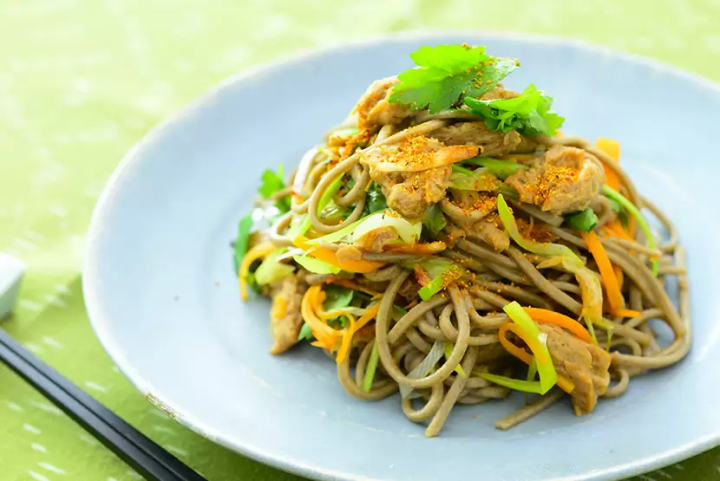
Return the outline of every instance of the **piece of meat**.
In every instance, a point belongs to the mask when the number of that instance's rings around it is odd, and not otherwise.
[[[444,211],[449,202],[453,207],[461,209],[463,214],[482,215],[483,218],[497,210],[497,194],[493,192],[478,191],[478,192],[455,189],[450,189],[452,202],[446,200],[441,203],[441,207]],[[462,222],[460,218],[452,219],[462,227],[468,228],[467,223],[470,219],[468,216],[468,221]],[[452,213],[445,212],[452,218]]]
[[[446,191],[450,184],[450,176],[452,171],[450,166],[445,166],[418,172],[381,172],[370,168],[370,176],[380,185],[385,196],[389,207],[398,212],[406,218],[415,219],[422,217],[429,206],[435,204],[445,197]]]
[[[557,215],[584,210],[590,206],[592,201],[600,192],[605,181],[605,175],[598,159],[581,149],[571,147],[555,146],[546,152],[530,169],[520,170],[506,179],[506,183],[511,186],[518,192],[520,201],[537,205],[543,210]]]
[[[557,237],[549,228],[547,225],[540,223],[536,223],[532,217],[529,217],[529,221],[523,218],[516,218],[516,222],[520,233],[523,237],[541,243],[547,243],[554,242]]]
[[[485,100],[508,99],[518,97],[520,93],[510,90],[506,90],[503,85],[499,83],[496,88],[482,95],[481,99]]]
[[[383,247],[388,243],[398,239],[399,236],[397,230],[391,226],[384,226],[372,230],[363,235],[359,240],[359,243],[366,251],[374,253],[383,253]]]
[[[336,255],[339,261],[343,262],[346,261],[354,261],[362,259],[362,251],[354,246],[342,246],[337,250]]]
[[[398,124],[407,118],[411,113],[411,107],[402,104],[390,103],[389,99],[392,87],[400,82],[396,77],[390,77],[374,81],[358,102],[355,108],[358,114],[358,129],[363,130],[370,129],[376,126],[381,126],[389,124]]]
[[[361,162],[378,171],[391,172],[418,172],[451,164],[477,156],[479,148],[473,145],[460,145],[448,146],[434,138],[429,138],[423,135],[414,135],[406,138],[398,143],[369,150],[367,153],[363,152],[361,156]]]
[[[444,237],[443,235],[442,239],[446,244],[450,248],[454,247],[457,241],[466,237],[468,233],[463,229],[456,225],[452,222],[447,222],[447,224],[443,231]]]
[[[575,388],[571,395],[575,412],[579,416],[590,412],[595,408],[598,398],[606,392],[610,382],[609,368],[611,363],[611,356],[600,347],[582,340],[556,326],[550,325],[540,325],[540,330],[547,335],[547,346],[557,372],[571,381]]]
[[[499,157],[515,152],[532,152],[537,145],[533,140],[523,138],[515,129],[506,133],[490,130],[483,121],[469,121],[467,122],[459,122],[439,129],[428,135],[448,145],[477,145],[480,149],[480,154],[492,157]]]
[[[484,346],[478,352],[476,363],[482,371],[488,372],[488,367],[483,367],[480,365],[494,363],[499,360],[503,360],[510,355],[500,343],[495,343]]]
[[[273,306],[271,312],[271,327],[274,343],[269,352],[275,355],[285,352],[298,342],[298,338],[303,322],[301,311],[301,304],[303,296],[308,287],[306,283],[298,275],[290,275],[283,279],[273,291]]]
[[[483,218],[481,221],[474,224],[473,228],[469,233],[469,237],[475,237],[492,246],[499,251],[503,251],[507,250],[510,244],[510,240],[509,236],[502,226],[499,216],[495,213],[493,213]]]

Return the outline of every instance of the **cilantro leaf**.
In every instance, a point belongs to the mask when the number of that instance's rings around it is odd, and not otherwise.
[[[390,103],[399,103],[408,105],[417,110],[428,108],[431,114],[450,108],[459,102],[462,96],[467,95],[479,97],[495,88],[500,81],[519,65],[515,60],[491,57],[485,53],[485,47],[472,47],[464,45],[439,45],[434,47],[426,46],[422,47],[410,55],[417,66],[398,75],[400,83],[394,86],[390,98]]]
[[[440,231],[446,227],[447,222],[440,208],[437,204],[432,204],[426,211],[423,218],[423,224],[431,233],[434,239]]]
[[[323,305],[325,310],[328,311],[348,307],[352,302],[355,291],[341,286],[334,285],[330,285],[325,288],[326,298]]]
[[[284,188],[285,184],[283,179],[284,175],[284,169],[283,165],[279,165],[277,173],[270,169],[266,169],[261,176],[262,183],[258,190],[259,194],[266,199],[270,198],[272,194]]]
[[[234,256],[235,272],[238,272],[243,258],[248,250],[249,244],[249,239],[253,223],[252,214],[246,214],[240,221],[238,227],[238,236],[234,246]]]
[[[598,224],[599,220],[596,214],[590,207],[582,211],[573,213],[565,216],[565,224],[572,228],[585,232],[592,232]]]
[[[284,180],[284,168],[281,164],[278,168],[277,173],[270,169],[265,170],[261,176],[262,183],[257,192],[265,199],[270,199],[273,194],[280,191],[286,187]],[[286,196],[276,201],[275,205],[281,213],[285,213],[289,211],[291,207],[290,202],[290,197]]]
[[[304,323],[299,333],[298,340],[298,342],[305,340],[311,340],[309,341],[315,340],[315,338],[309,325],[305,323]]]
[[[627,212],[621,204],[612,198],[608,198],[611,208],[618,216],[623,226],[627,227],[629,223]]]
[[[507,99],[484,100],[468,97],[464,97],[464,103],[469,107],[475,115],[484,118],[486,124],[491,130],[500,131],[506,133],[512,130],[516,130],[523,135],[530,136],[544,135],[553,136],[557,133],[557,129],[563,125],[565,118],[551,110],[553,99],[537,89],[535,85],[530,84],[518,97]]]
[[[366,203],[362,218],[376,212],[382,211],[388,208],[387,201],[382,191],[381,187],[377,182],[373,181],[370,186],[367,192]]]

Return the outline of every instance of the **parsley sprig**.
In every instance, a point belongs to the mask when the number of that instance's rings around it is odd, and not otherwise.
[[[398,76],[400,83],[395,86],[390,97],[390,102],[408,105],[417,110],[428,108],[430,113],[435,113],[452,108],[461,102],[462,97],[479,97],[494,89],[500,81],[519,66],[518,60],[492,57],[486,54],[484,46],[473,47],[465,45],[439,45],[434,47],[424,46],[414,52],[410,56],[418,67],[405,71]]]
[[[506,99],[484,100],[468,97],[464,97],[464,103],[471,109],[473,113],[484,119],[485,123],[490,129],[507,133],[511,130],[516,130],[520,133],[527,136],[547,135],[552,136],[556,135],[557,131],[564,123],[564,118],[551,110],[553,99],[545,94],[531,83],[518,97]]]

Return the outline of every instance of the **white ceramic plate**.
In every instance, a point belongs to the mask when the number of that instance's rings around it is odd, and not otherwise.
[[[717,114],[720,110],[720,93],[713,83],[653,62],[565,40],[471,32],[395,36],[322,50],[252,70],[232,78],[156,129],[127,155],[105,189],[92,220],[84,277],[87,307],[100,340],[121,369],[142,392],[175,415],[179,421],[230,448],[280,468],[320,479],[432,480],[477,478],[487,480],[595,480],[628,476],[687,457],[717,444],[720,434],[718,329],[718,231],[714,210],[719,164],[717,158]],[[676,221],[689,252],[696,343],[689,358],[673,368],[634,379],[628,392],[618,399],[603,401],[592,415],[577,419],[563,402],[507,433],[494,430],[493,421],[519,407],[523,397],[455,409],[439,439],[424,439],[422,427],[406,421],[395,398],[376,403],[362,403],[348,396],[335,379],[334,365],[317,349],[300,348],[280,357],[269,356],[268,302],[240,303],[229,243],[235,237],[238,219],[249,209],[263,169],[283,163],[289,167],[330,127],[342,119],[371,81],[409,68],[409,53],[422,45],[463,42],[488,46],[492,54],[520,58],[523,65],[506,83],[519,90],[532,81],[556,97],[555,109],[568,119],[563,131],[588,137],[609,136],[623,142],[623,163],[641,189]]]

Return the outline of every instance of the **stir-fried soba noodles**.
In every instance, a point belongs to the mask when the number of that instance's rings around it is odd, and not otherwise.
[[[437,436],[455,405],[470,405],[507,397],[514,390],[532,394],[524,408],[497,422],[498,429],[509,428],[533,416],[567,394],[577,416],[592,412],[600,398],[614,398],[627,391],[632,377],[679,362],[690,350],[689,292],[684,252],[671,221],[639,192],[620,165],[620,144],[607,138],[593,143],[558,132],[564,118],[551,110],[552,99],[531,84],[521,93],[505,89],[499,82],[519,65],[515,60],[487,56],[483,47],[453,45],[422,48],[411,55],[419,67],[371,84],[346,121],[327,135],[324,143],[308,151],[286,185],[282,170],[264,172],[258,205],[274,217],[270,228],[251,233],[252,217],[242,219],[236,249],[242,297],[248,298],[248,287],[272,298],[273,355],[306,341],[325,350],[336,362],[339,382],[353,397],[370,402],[400,392],[402,410],[410,421],[427,424],[426,436]],[[662,348],[649,321],[660,320],[672,329],[674,341]],[[650,229],[643,214],[653,214],[668,234],[662,237]],[[672,303],[665,286],[671,276],[677,293],[678,305]]]

